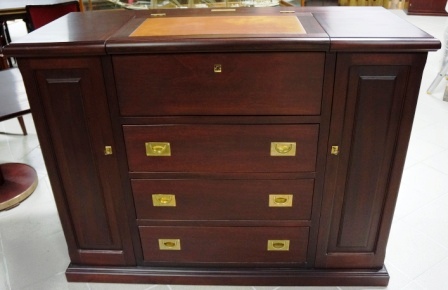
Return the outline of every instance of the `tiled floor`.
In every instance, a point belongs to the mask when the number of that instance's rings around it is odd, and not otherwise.
[[[447,276],[448,272],[448,102],[441,101],[446,81],[430,96],[425,93],[438,71],[443,51],[430,53],[424,76],[404,174],[386,257],[386,265],[392,277],[388,288],[360,287],[240,287],[153,285],[135,285],[80,283],[66,283],[64,272],[69,262],[66,246],[51,191],[31,117],[27,115],[26,122],[30,133],[27,137],[21,136],[17,120],[11,120],[0,123],[0,132],[9,132],[0,134],[0,163],[9,162],[21,162],[30,164],[37,170],[39,177],[39,186],[33,195],[20,206],[9,211],[0,212],[0,289],[11,290],[82,290],[118,289],[129,290],[186,290],[190,289],[209,290],[312,290],[341,290],[382,289],[405,290],[448,290]],[[392,11],[442,40],[444,28],[448,26],[448,17],[439,17],[407,16],[401,11]],[[14,23],[10,29],[16,29]]]

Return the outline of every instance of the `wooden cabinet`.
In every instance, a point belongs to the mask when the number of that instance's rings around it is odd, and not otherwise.
[[[443,0],[409,0],[409,4],[407,13],[411,15],[423,15],[444,16],[448,16],[448,13],[447,13],[445,8],[447,4],[447,1]]]
[[[251,285],[387,285],[389,277],[383,264],[387,242],[427,51],[439,49],[440,42],[385,10],[374,8],[306,8],[297,13],[282,13],[276,8],[264,9],[238,9],[225,15],[232,15],[230,25],[240,25],[234,17],[265,19],[288,17],[288,23],[299,23],[303,29],[264,33],[240,26],[241,34],[209,33],[177,35],[175,30],[165,36],[129,35],[147,21],[155,18],[150,12],[131,12],[71,14],[6,48],[7,54],[17,57],[24,79],[72,260],[66,273],[69,281],[94,281],[150,283]],[[164,27],[169,29],[171,18],[184,17],[186,21],[226,21],[227,17],[205,10],[168,10]],[[358,14],[382,21],[357,32],[347,28],[360,26]],[[102,28],[96,33],[72,26],[60,25],[66,21]],[[54,35],[51,41],[35,42],[39,35]],[[59,37],[65,33],[73,38],[62,43]],[[379,26],[386,22],[393,25],[386,31]]]

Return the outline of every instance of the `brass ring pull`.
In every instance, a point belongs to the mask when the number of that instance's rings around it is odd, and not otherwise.
[[[145,142],[146,151],[146,155],[149,156],[171,156],[171,150],[170,143],[168,142],[147,142],[146,144]]]
[[[283,154],[285,154],[291,151],[292,149],[292,144],[275,144],[275,149],[278,153]]]
[[[181,250],[181,246],[180,239],[158,239],[159,247],[160,250]]]
[[[270,194],[269,197],[269,207],[292,207],[293,205],[293,195],[291,194]]]
[[[273,156],[295,156],[296,154],[296,142],[271,142],[271,146],[270,155]]]
[[[275,242],[277,243],[273,243],[272,246],[277,249],[281,249],[285,247],[285,243],[281,242]]]
[[[176,243],[171,241],[167,241],[163,243],[164,245],[165,246],[170,248],[174,248],[176,245]]]
[[[288,200],[288,198],[284,197],[277,197],[274,199],[274,203],[277,204],[285,204]]]
[[[152,196],[153,206],[158,207],[176,207],[176,198],[174,194],[153,194]]]
[[[167,146],[165,145],[153,145],[155,146],[151,146],[151,150],[156,154],[160,154],[164,152],[166,150]]]
[[[289,251],[290,244],[290,240],[268,240],[267,250],[270,251]]]
[[[159,197],[158,199],[161,204],[167,204],[171,202],[172,201],[172,197],[170,196],[162,196],[164,197]]]

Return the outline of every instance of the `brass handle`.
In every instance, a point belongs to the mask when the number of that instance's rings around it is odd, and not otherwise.
[[[159,249],[162,250],[181,250],[181,248],[180,239],[158,239],[159,245]]]
[[[146,151],[146,155],[149,156],[171,156],[171,150],[170,143],[168,142],[146,142],[145,145]]]
[[[268,244],[267,249],[269,251],[289,251],[290,244],[290,240],[268,240]]]
[[[270,194],[269,197],[269,207],[292,207],[293,197],[293,195],[291,194]]]
[[[279,204],[283,204],[287,202],[288,200],[288,198],[280,197],[278,197],[274,199],[274,203]]]
[[[175,195],[171,194],[153,194],[152,196],[153,206],[160,207],[174,207],[176,206],[176,202]]]
[[[296,154],[296,142],[271,142],[271,148],[270,155],[273,156],[295,156]]]

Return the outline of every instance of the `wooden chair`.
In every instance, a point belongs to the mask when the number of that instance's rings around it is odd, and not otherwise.
[[[45,25],[71,12],[80,12],[80,6],[78,1],[72,1],[68,2],[56,4],[46,5],[27,5],[26,9],[28,24],[28,30],[32,31]]]
[[[14,109],[9,107],[13,101],[8,101],[7,104],[2,104],[2,101],[6,103],[6,99],[4,100],[0,96],[0,105],[3,107],[0,110],[0,121],[2,121],[16,117],[18,120],[23,133],[23,135],[27,135],[27,132],[23,117],[24,114],[30,113],[30,110],[28,104],[24,110],[23,107],[19,110]],[[13,72],[3,73],[0,74],[0,83],[3,83],[2,88],[4,91],[4,93],[9,92],[8,88],[8,84],[11,80],[11,85],[17,87],[17,82],[20,82],[20,88],[23,88],[22,79],[15,77],[19,74],[18,69],[11,69],[13,70],[17,70],[17,72],[11,73]],[[0,71],[10,69],[7,59],[1,52],[1,49],[6,43],[4,39],[0,38]],[[19,99],[19,96],[15,95],[16,91],[11,96],[12,99]],[[24,96],[20,96],[20,99],[26,99],[26,95],[24,92]],[[9,96],[3,96],[6,98]]]

